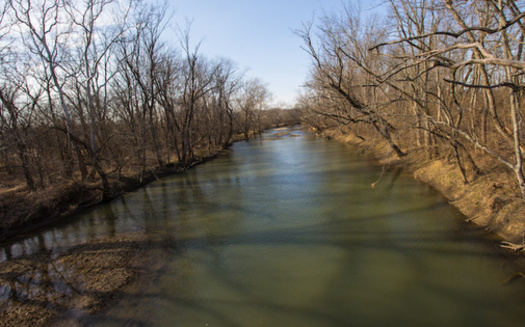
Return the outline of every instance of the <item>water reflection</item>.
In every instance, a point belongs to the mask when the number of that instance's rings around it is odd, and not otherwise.
[[[83,248],[74,253],[65,253],[54,259],[50,252],[43,252],[15,260],[3,262],[2,267],[0,291],[0,300],[8,304],[13,303],[31,303],[47,308],[58,309],[69,306],[74,294],[85,294],[89,291],[97,291],[102,292],[107,285],[115,282],[123,275],[107,274],[113,270],[118,271],[122,270],[122,257],[126,255],[131,249],[123,243],[108,244],[98,243]],[[96,274],[106,274],[115,280],[110,282],[106,281],[103,285],[96,285]]]
[[[367,159],[352,153],[344,146],[306,135],[299,137],[273,137],[279,132],[272,132],[263,139],[237,143],[230,155],[199,167],[183,175],[166,178],[108,204],[85,212],[73,223],[46,230],[3,246],[0,251],[3,260],[43,253],[58,257],[74,246],[101,236],[117,238],[130,232],[163,240],[161,245],[176,252],[160,279],[141,284],[105,313],[91,317],[90,325],[119,326],[130,322],[154,326],[190,325],[249,326],[261,324],[279,326],[367,326],[386,325],[511,326],[523,320],[524,286],[519,282],[507,287],[500,285],[516,268],[478,231],[463,223],[461,217],[430,189],[413,181],[398,169],[374,167]],[[34,276],[4,290],[5,298],[9,298],[13,288],[19,293]],[[56,276],[54,268],[47,267],[47,275]]]

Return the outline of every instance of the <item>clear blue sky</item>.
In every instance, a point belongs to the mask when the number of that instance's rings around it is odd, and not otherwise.
[[[343,7],[344,0],[197,0],[173,0],[168,2],[174,14],[173,18],[177,24],[184,25],[185,19],[192,21],[191,30],[191,36],[194,44],[203,41],[200,50],[202,54],[208,57],[224,57],[232,59],[243,70],[247,70],[247,77],[257,77],[267,84],[270,91],[273,95],[273,102],[277,104],[283,103],[294,104],[295,97],[306,78],[310,63],[309,57],[301,48],[301,40],[292,31],[302,26],[302,22],[311,20],[314,14],[318,17],[325,12],[332,12]]]

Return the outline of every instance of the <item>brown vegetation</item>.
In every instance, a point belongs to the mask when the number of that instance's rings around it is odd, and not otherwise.
[[[387,21],[379,17],[363,18],[365,13],[348,6],[340,14],[323,16],[315,29],[313,22],[306,24],[298,33],[312,59],[311,75],[299,105],[304,111],[304,122],[318,130],[334,129],[353,143],[372,148],[378,157],[409,166],[418,178],[436,187],[473,221],[488,228],[514,243],[523,243],[525,230],[524,208],[525,186],[523,162],[525,145],[523,124],[525,56],[523,41],[525,34],[525,15],[521,3],[514,1],[492,1],[390,0],[385,2],[389,12]]]

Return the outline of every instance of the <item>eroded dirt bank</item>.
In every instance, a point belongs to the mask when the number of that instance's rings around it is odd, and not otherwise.
[[[468,184],[464,183],[459,169],[452,161],[444,159],[436,159],[430,160],[423,157],[416,151],[409,152],[407,156],[401,159],[397,158],[390,150],[387,145],[376,141],[368,141],[348,133],[343,134],[338,128],[322,131],[323,136],[351,146],[362,149],[371,154],[383,165],[399,166],[413,173],[416,179],[431,186],[443,194],[450,203],[466,216],[468,221],[487,230],[502,241],[511,243],[503,243],[515,250],[520,250],[525,240],[525,201],[519,197],[519,191],[512,178],[508,172],[499,170],[485,171]]]

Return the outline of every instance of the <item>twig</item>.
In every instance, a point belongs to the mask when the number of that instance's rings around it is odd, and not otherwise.
[[[525,244],[515,244],[510,242],[504,241],[501,245],[502,248],[506,248],[514,251],[515,252],[521,251],[525,249]]]

